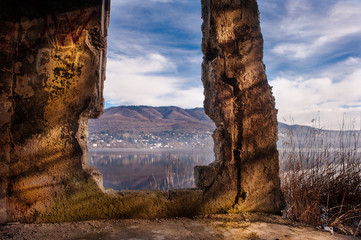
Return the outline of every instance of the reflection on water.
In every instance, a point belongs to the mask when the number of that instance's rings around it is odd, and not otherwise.
[[[194,187],[193,167],[197,165],[207,165],[215,160],[213,151],[189,150],[168,150],[158,151],[130,150],[107,151],[107,150],[89,151],[89,164],[97,167],[103,175],[104,187],[119,190],[123,190],[130,189],[134,190],[139,189],[158,189],[167,191],[168,189],[187,188]]]

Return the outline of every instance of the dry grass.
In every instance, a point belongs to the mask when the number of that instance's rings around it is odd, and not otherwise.
[[[294,129],[290,128],[288,135],[289,141],[285,143],[280,150],[281,162],[281,174],[282,188],[285,198],[287,206],[285,210],[285,215],[290,219],[314,225],[331,227],[335,230],[344,234],[361,235],[361,164],[359,144],[360,142],[360,131],[345,131],[343,128],[341,131],[332,133],[313,128],[304,129],[300,128]]]
[[[175,189],[186,188],[190,188],[194,187],[194,176],[193,169],[188,165],[182,165],[179,158],[173,157],[169,154],[168,159],[169,161],[167,165],[166,176],[166,181],[167,191],[170,190]]]
[[[169,191],[174,189],[191,188],[195,187],[194,180],[194,173],[192,164],[186,164],[182,163],[180,158],[172,156],[170,153],[167,157],[167,164],[165,172],[165,177],[160,184],[159,184],[154,175],[152,175],[152,180],[149,185],[154,189],[165,191]]]

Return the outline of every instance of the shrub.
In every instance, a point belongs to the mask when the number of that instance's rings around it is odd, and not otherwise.
[[[286,203],[285,215],[290,219],[314,225],[332,227],[337,231],[346,234],[361,235],[361,163],[359,147],[360,145],[360,131],[346,131],[343,129],[339,131],[325,131],[317,128],[297,127],[289,127],[287,136],[288,141],[279,146],[280,154],[280,164],[282,188],[285,197]]]

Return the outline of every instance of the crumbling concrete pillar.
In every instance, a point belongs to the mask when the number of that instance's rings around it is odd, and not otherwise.
[[[281,212],[282,200],[280,188],[278,152],[276,146],[278,131],[275,104],[273,96],[265,74],[265,67],[262,61],[263,55],[263,40],[260,30],[258,6],[256,0],[202,0],[203,35],[202,48],[203,53],[202,76],[205,97],[204,104],[206,113],[215,123],[217,127],[213,135],[215,144],[214,149],[217,161],[209,166],[196,168],[198,186],[204,189],[207,195],[212,198],[223,198],[225,203],[232,204],[235,211]]]

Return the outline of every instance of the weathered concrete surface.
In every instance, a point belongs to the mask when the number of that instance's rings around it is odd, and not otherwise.
[[[328,232],[290,222],[283,219],[272,216],[260,217],[255,217],[221,216],[219,215],[206,218],[186,219],[162,219],[150,221],[148,220],[115,220],[54,224],[18,224],[14,223],[2,226],[0,226],[0,239],[18,240],[23,239],[33,240],[52,239],[102,239],[106,240],[131,239],[153,239],[157,240],[162,239],[201,239],[208,240],[212,239],[239,240],[297,240],[301,239],[316,240],[350,240],[358,238],[336,234],[331,234]]]
[[[213,135],[215,146],[216,162],[207,167],[201,167],[195,169],[199,178],[197,182],[198,186],[205,189],[207,197],[218,199],[226,210],[233,206],[233,211],[243,211],[280,212],[283,204],[280,186],[278,158],[278,152],[276,146],[278,129],[274,99],[265,74],[265,67],[262,61],[263,55],[263,40],[260,30],[258,6],[256,0],[241,0],[237,1],[225,0],[220,1],[202,0],[203,35],[202,50],[204,55],[202,67],[202,79],[205,97],[204,105],[206,113],[216,124],[217,128]]]
[[[97,117],[103,110],[102,86],[105,77],[104,66],[105,60],[108,1],[97,0],[84,2],[64,1],[37,1],[29,4],[29,1],[2,1],[0,13],[0,62],[2,63],[0,71],[0,97],[1,101],[0,112],[1,147],[0,170],[1,179],[0,186],[0,202],[1,222],[12,220],[34,221],[52,205],[54,200],[73,192],[77,185],[89,179],[91,175],[99,175],[87,166],[86,146],[87,128],[86,122],[89,117]]]
[[[109,12],[109,0],[74,1],[70,0],[40,0],[35,2],[22,0],[2,0],[0,6],[0,117],[0,222],[18,221],[25,222],[54,222],[112,218],[148,218],[182,216],[192,216],[209,213],[240,211],[261,211],[279,213],[281,206],[278,172],[278,162],[276,146],[277,134],[276,114],[273,98],[265,76],[262,60],[262,40],[259,28],[257,5],[255,0],[239,1],[202,1],[204,23],[203,28],[204,39],[202,47],[205,56],[203,66],[203,82],[205,86],[205,109],[218,126],[214,134],[216,161],[213,166],[204,168],[198,172],[200,189],[189,189],[166,192],[156,191],[118,192],[103,189],[101,173],[89,166],[86,146],[87,130],[87,119],[99,116],[103,110],[103,83],[105,79],[106,41]]]

